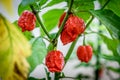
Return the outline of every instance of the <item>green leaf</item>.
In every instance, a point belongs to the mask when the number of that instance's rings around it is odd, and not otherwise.
[[[116,15],[120,17],[120,0],[109,0],[109,3],[107,4],[105,8],[112,10]],[[99,0],[99,2],[101,3],[102,7],[108,0]]]
[[[36,10],[40,11],[42,5],[43,5],[49,0],[22,0],[22,1],[19,6],[18,8],[18,12],[19,16],[24,10],[31,10],[30,7],[30,5],[33,5]]]
[[[22,31],[20,27],[19,27],[17,23],[18,21],[13,22],[14,26],[15,25],[18,30],[20,30],[20,33],[21,31],[28,40],[32,40],[30,39],[33,38],[33,36],[31,32],[29,31],[22,32]]]
[[[120,43],[117,48],[117,51],[120,55]]]
[[[51,39],[54,39],[57,33],[51,33],[50,35]]]
[[[23,33],[28,40],[30,40],[34,37],[32,33],[30,31],[27,31],[23,32]]]
[[[31,10],[30,6],[28,5],[23,5],[22,2],[21,2],[18,7],[18,15],[22,15],[20,14],[25,10]]]
[[[101,54],[100,57],[104,57],[103,58],[108,60],[111,61],[118,61],[116,62],[120,63],[120,56],[116,56],[110,55]]]
[[[48,46],[47,50],[48,48],[47,52],[48,50],[48,52],[54,49],[54,47],[55,47],[53,43],[50,43]],[[52,33],[50,35],[52,41],[54,39],[57,33]]]
[[[110,33],[111,31],[111,35],[116,38],[119,39],[120,39],[120,17],[119,17],[116,15],[110,10],[97,10],[95,11],[93,10],[89,11],[103,23],[101,24],[104,24],[109,31]]]
[[[66,1],[64,0],[52,0],[45,6],[47,7],[52,6],[59,3],[64,2]]]
[[[78,73],[75,80],[87,80],[91,78],[92,77],[88,75],[84,75],[80,73]]]
[[[19,4],[18,8],[18,12],[19,16],[24,10],[31,10],[30,7],[30,5],[32,5],[36,2],[40,0],[21,0],[23,1]]]
[[[48,52],[54,49],[54,46],[51,42],[48,46],[47,50]]]
[[[57,26],[60,16],[63,12],[65,10],[59,9],[54,9],[52,10],[51,10],[46,13],[42,16],[43,18],[43,20],[47,30],[50,31]],[[42,31],[42,33],[43,33],[43,32]]]
[[[30,72],[38,65],[42,63],[43,60],[46,55],[47,51],[45,43],[41,37],[39,37],[33,42],[32,47],[32,55],[29,57],[27,59],[29,63],[31,68],[30,67]]]
[[[115,56],[119,55],[117,51],[117,48],[119,44],[119,41],[116,39],[111,39],[106,36],[102,34],[98,34],[100,35],[102,39],[105,43],[107,45],[108,49],[112,51],[114,55],[117,55]]]
[[[22,2],[21,2],[23,6],[25,6],[33,4],[38,1],[40,0],[22,0]]]
[[[51,80],[50,73],[46,68],[44,68],[46,73],[47,80]]]
[[[94,5],[93,0],[75,0],[72,8],[75,14],[81,18],[83,18],[86,22],[90,17],[91,15],[88,11],[88,10],[93,9],[94,9]]]
[[[116,68],[112,67],[108,66],[110,67],[107,67],[107,69],[117,73],[120,73],[120,68]]]
[[[48,0],[40,0],[39,3],[40,6],[44,5]]]

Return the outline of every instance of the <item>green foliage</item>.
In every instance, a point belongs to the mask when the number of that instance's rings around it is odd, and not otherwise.
[[[116,68],[109,66],[108,65],[107,69],[117,73],[120,73],[120,68]]]
[[[33,40],[32,47],[32,55],[29,57],[27,59],[30,65],[30,72],[38,65],[42,63],[43,60],[46,55],[47,51],[46,46],[44,42],[41,37],[38,37],[34,42]]]
[[[23,6],[22,3],[21,3],[18,8],[18,14],[21,15],[21,13],[25,10],[31,10],[28,4],[28,6]]]
[[[103,7],[102,8],[101,10],[94,10],[94,1],[96,0],[74,0],[71,11],[72,12],[79,17],[83,19],[86,23],[90,17],[91,16],[93,16],[97,18],[101,23],[105,25],[111,36],[111,38],[110,38],[106,36],[101,33],[97,33],[102,37],[99,39],[103,39],[100,41],[98,41],[98,45],[96,46],[100,46],[102,40],[107,46],[107,48],[113,52],[113,55],[98,54],[101,52],[98,49],[94,50],[96,49],[92,50],[101,58],[101,57],[107,60],[116,61],[120,64],[120,58],[119,60],[120,54],[120,4],[120,0],[99,0],[101,6],[104,6],[105,6],[105,10]],[[46,8],[51,7],[62,2],[66,2],[67,4],[63,9],[59,9],[55,8],[49,10],[42,15],[43,25],[45,25],[46,33],[48,30],[48,34],[50,35],[50,38],[48,37],[50,41],[49,46],[48,44],[47,50],[45,43],[41,37],[38,38],[33,41],[32,46],[32,54],[29,58],[28,56],[28,61],[30,65],[30,71],[32,71],[37,65],[41,64],[47,52],[48,51],[52,50],[57,46],[53,43],[56,41],[52,40],[56,37],[55,36],[57,33],[54,34],[49,34],[50,31],[56,27],[57,27],[59,20],[60,17],[63,13],[65,8],[67,9],[65,10],[69,9],[69,7],[71,0],[22,0],[22,1],[19,6],[18,11],[19,16],[24,10],[29,10],[31,11],[30,5],[32,5],[34,7],[35,11],[41,11]],[[80,67],[82,66],[87,67],[91,66],[94,68],[98,68],[100,67],[100,63],[98,66],[98,64],[92,65],[91,63],[85,64],[87,63],[82,63],[78,65],[75,67]],[[74,42],[68,51],[67,56],[67,60],[68,60],[70,55],[74,48],[76,42]],[[31,33],[27,32],[26,32],[22,34],[24,34],[30,41],[32,38],[32,37]],[[120,69],[118,68],[108,67],[108,69],[119,73],[120,71]],[[79,78],[90,78],[89,76],[85,76],[81,74],[80,74],[76,77]],[[46,73],[48,80],[51,80],[50,75],[50,71],[49,73],[46,69]],[[38,80],[40,79],[30,78],[27,80]],[[41,35],[44,36],[45,36],[43,31],[41,31]],[[41,25],[38,25],[38,21],[36,22],[37,26],[39,26]],[[92,47],[94,47],[94,44],[92,44]],[[40,80],[45,80],[45,78],[44,78]],[[97,61],[99,62],[98,58]],[[37,19],[39,17],[38,15]],[[95,28],[93,27],[92,27],[90,28]],[[105,3],[107,2],[108,4]],[[45,31],[44,28],[43,30]],[[57,45],[57,40],[56,43]],[[90,44],[89,42],[88,44]],[[64,76],[65,78],[65,75]]]
[[[65,0],[52,0],[44,7],[54,6],[52,5],[58,4],[62,2],[65,2]]]
[[[19,4],[18,8],[18,12],[19,16],[24,10],[31,10],[30,5],[29,7],[30,3],[33,3],[33,0],[32,2],[29,0],[21,0],[23,1]],[[29,3],[29,1],[30,1],[30,2]]]
[[[30,40],[31,40],[32,37],[33,39],[33,36],[31,32],[29,31],[24,31],[26,32],[22,32],[27,39]],[[20,29],[20,33],[22,31],[18,25],[17,22],[19,21],[16,21],[12,23],[16,26],[16,27],[19,31]]]
[[[39,0],[39,6],[41,6],[45,4],[48,0]]]
[[[47,48],[47,50],[48,52],[54,49],[54,45],[51,43],[50,43]]]
[[[34,37],[30,31],[27,31],[23,32],[23,33],[28,40],[32,40],[30,39]]]
[[[64,10],[62,9],[55,9],[51,10],[46,13],[42,16],[43,18],[44,23],[48,31],[50,31],[57,26],[59,19]]]
[[[119,28],[120,22],[120,17],[119,17],[116,15],[110,10],[97,10],[95,11],[93,10],[89,11],[103,23],[101,24],[104,24],[111,33],[111,36],[116,37],[114,38],[120,39],[120,26]]]
[[[50,71],[49,73],[45,67],[46,77],[47,75],[47,80],[51,80],[50,73]]]
[[[120,17],[119,17],[112,12],[113,11],[107,10],[97,10],[95,11],[91,10],[90,12],[100,20],[106,27],[109,31],[112,37],[116,39],[112,39],[105,37],[107,36],[102,35],[101,34],[102,38],[107,45],[108,48],[113,51],[114,55],[118,55],[118,51],[117,50],[118,46],[120,43],[119,44],[120,34],[120,26],[119,28]],[[112,43],[114,44],[111,44]]]
[[[40,0],[22,0],[22,4],[23,6],[30,5]]]
[[[93,0],[74,0],[74,5],[73,3],[72,11],[78,16],[82,18],[86,21],[90,18],[91,15],[88,11],[88,10],[93,9],[94,9],[94,5]]]
[[[119,41],[117,39],[110,39],[110,38],[108,38],[107,36],[100,34],[101,38],[102,38],[102,40],[105,42],[106,45],[107,45],[108,49],[112,51],[115,56],[118,56],[119,55],[117,51],[117,48],[119,44]],[[114,42],[114,43],[113,42]],[[113,43],[113,44],[112,44]]]
[[[54,39],[57,33],[51,33],[50,35],[51,39]]]
[[[116,15],[120,17],[120,0],[99,0],[99,2],[100,2],[102,6],[108,1],[109,1],[108,6],[107,4],[105,8],[112,10]]]
[[[102,54],[99,56],[107,60],[112,61],[117,61],[120,65],[120,56],[117,56],[109,55]]]
[[[56,42],[52,43],[50,43],[47,48],[47,50],[48,52],[54,49],[55,47],[54,43]],[[51,40],[54,39],[57,33],[52,33],[50,34]]]
[[[41,5],[42,6],[48,1],[46,0],[21,0],[23,1],[19,4],[18,8],[18,12],[19,16],[24,10],[31,10],[30,5],[32,5],[36,8],[35,9],[39,11],[41,9]]]
[[[88,75],[84,75],[80,73],[80,74],[77,75],[75,80],[79,80],[86,79],[84,80],[90,79],[90,76]]]

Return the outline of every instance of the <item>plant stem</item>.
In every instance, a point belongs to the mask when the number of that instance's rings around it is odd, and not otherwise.
[[[98,44],[97,51],[98,51],[96,55],[96,64],[97,68],[95,70],[95,80],[99,80],[99,71],[101,67],[100,61],[100,57],[99,56],[101,53],[101,44],[100,46],[101,42],[100,44],[100,38],[98,36]],[[100,33],[101,33],[100,29],[99,32]]]
[[[87,23],[85,29],[87,29],[92,21],[93,21],[94,17],[95,16],[91,16],[91,18]]]
[[[77,43],[79,37],[73,42],[72,43],[65,57],[65,64],[66,64],[71,55],[76,43]]]
[[[39,16],[39,14],[34,8],[31,4],[30,7],[35,15],[37,19],[43,30],[49,39],[50,39],[50,35],[49,34],[45,28],[45,27],[42,22]]]
[[[42,23],[41,19],[39,18],[39,14],[36,14],[37,19],[43,30],[49,39],[50,39],[50,35],[49,34]]]
[[[66,22],[68,18],[68,16],[71,11],[72,5],[74,0],[71,0],[70,3],[69,9],[68,10],[65,16],[64,20],[63,20],[59,30],[54,39],[57,39],[62,31]]]
[[[83,45],[85,45],[85,33],[83,36]]]
[[[64,27],[66,20],[67,22],[68,16],[70,14],[66,13],[65,17],[61,25],[59,30],[56,35],[54,39],[57,39],[62,31]]]
[[[44,37],[41,37],[44,39],[48,41],[49,42],[51,42],[48,38]]]
[[[107,0],[107,1],[103,6],[101,9],[102,11],[110,1],[111,0]]]
[[[61,77],[61,79],[65,79],[65,78],[77,80],[77,78],[73,77],[65,76],[67,77]],[[79,80],[81,80],[80,78]]]
[[[55,74],[54,80],[59,80],[60,74],[61,73],[57,72]]]

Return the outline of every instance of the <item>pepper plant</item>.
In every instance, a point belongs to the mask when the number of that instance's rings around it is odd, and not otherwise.
[[[66,65],[74,51],[76,52],[76,56],[78,60],[82,63],[91,64],[89,63],[91,60],[93,55],[95,54],[97,59],[96,60],[96,64],[94,65],[99,66],[96,68],[95,75],[95,80],[99,80],[100,64],[99,57],[103,58],[107,60],[112,60],[118,62],[119,65],[120,63],[120,58],[119,60],[120,54],[120,29],[119,25],[120,19],[120,10],[119,5],[120,1],[118,0],[22,0],[18,7],[18,13],[19,17],[18,20],[13,23],[17,26],[13,28],[12,29],[13,25],[9,25],[7,20],[1,15],[0,17],[1,21],[0,23],[2,26],[0,29],[1,34],[0,35],[6,35],[1,33],[4,30],[6,31],[4,33],[8,32],[10,41],[8,41],[12,47],[11,52],[16,53],[24,53],[20,56],[18,56],[21,62],[21,63],[26,66],[21,67],[21,65],[18,60],[19,59],[13,59],[11,64],[14,64],[8,69],[12,71],[10,72],[16,71],[12,74],[8,73],[4,75],[3,74],[6,67],[2,70],[0,70],[0,77],[4,80],[12,79],[13,80],[27,80],[25,79],[32,80],[38,80],[40,79],[37,79],[29,77],[29,74],[35,69],[37,65],[43,64],[45,65],[46,77],[41,79],[39,80],[46,80],[51,80],[50,73],[54,73],[54,80],[59,80],[65,78],[67,78],[65,74],[62,71]],[[97,51],[99,52],[97,53],[96,54],[95,50],[91,44],[86,44],[86,40],[85,36],[92,34],[90,33],[98,34],[96,35],[100,36],[104,43],[107,45],[108,49],[112,51],[112,55],[99,54],[101,53],[101,49],[100,47],[101,43],[99,43]],[[101,24],[105,25],[105,30],[107,30],[110,37],[106,36],[102,33],[100,31],[100,25],[95,27],[99,27],[99,31],[97,32],[92,31],[91,28],[95,28],[91,26],[90,25],[94,19],[95,18],[97,18]],[[62,47],[66,45],[71,44],[66,54],[61,51],[57,48],[59,39],[62,43]],[[32,31],[37,28],[39,28],[40,32],[39,37],[36,38],[32,33]],[[82,43],[83,41],[83,44],[78,46],[79,47],[75,50],[76,43],[77,43],[79,38],[82,38],[80,37],[84,37]],[[3,42],[1,48],[0,49],[1,53],[5,54],[5,51],[8,49],[3,50],[5,42]],[[15,51],[15,42],[17,43],[17,41],[19,41],[18,48],[18,52]],[[117,72],[120,68],[116,69],[116,68],[109,67],[110,70]],[[50,32],[55,28],[59,29],[54,33]],[[96,8],[96,2],[100,5],[98,9],[94,9]],[[81,80],[83,78],[81,77],[77,77],[73,79]],[[1,64],[4,65],[5,60],[0,61]],[[16,41],[15,41],[14,36],[19,37]],[[47,41],[49,45],[47,47],[45,41],[46,40]],[[28,40],[30,42],[30,46],[26,41]],[[14,35],[12,31],[17,31]],[[25,54],[25,50],[29,55],[29,56]],[[11,61],[10,57],[9,60],[6,60],[9,63],[8,61]],[[1,60],[3,55],[0,55]],[[20,36],[18,35],[21,35],[21,39],[19,40]],[[28,62],[27,66],[24,64]],[[56,8],[56,4],[61,6],[57,6]],[[3,27],[7,27],[7,29],[3,29],[5,28]],[[64,4],[64,6],[60,5],[61,4]],[[25,59],[25,61],[21,60]],[[29,67],[28,69],[28,65],[29,63]],[[18,34],[16,33],[19,32]],[[22,39],[24,38],[25,40]],[[27,44],[24,43],[26,42]],[[17,70],[16,68],[17,65]],[[13,76],[15,75],[16,77]],[[31,44],[31,48],[30,47]],[[30,50],[31,49],[31,53]]]

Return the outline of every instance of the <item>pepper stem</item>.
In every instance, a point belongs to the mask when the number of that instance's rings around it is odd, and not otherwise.
[[[85,33],[83,36],[83,45],[85,45]]]
[[[73,42],[72,43],[68,51],[66,56],[65,57],[65,64],[66,64],[71,55],[75,45],[77,42],[78,38]]]
[[[45,27],[42,22],[37,11],[36,11],[32,5],[30,5],[30,7],[35,15],[37,19],[43,30],[49,39],[51,39],[50,35],[49,34],[45,28]]]

